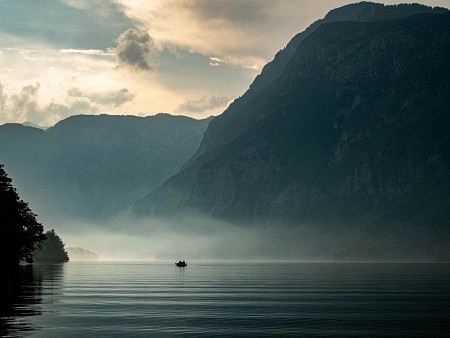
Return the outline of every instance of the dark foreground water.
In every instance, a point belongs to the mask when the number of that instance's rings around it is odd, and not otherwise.
[[[0,313],[0,332],[2,336],[65,337],[81,337],[140,336],[144,337],[199,336],[261,337],[288,336],[384,336],[419,337],[450,336],[450,264],[374,264],[346,263],[193,263],[185,268],[177,268],[171,263],[111,262],[79,263],[73,262],[60,265],[38,265],[21,267],[21,273],[12,290],[2,293]]]

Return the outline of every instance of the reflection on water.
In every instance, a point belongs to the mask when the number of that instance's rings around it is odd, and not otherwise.
[[[62,287],[64,268],[64,264],[36,264],[34,265],[21,265],[18,271],[12,275],[7,275],[2,278],[2,287],[0,291],[1,302],[0,303],[0,336],[21,336],[38,329],[30,320],[30,316],[37,316],[42,314],[41,306],[43,299],[43,290],[52,290],[49,292],[57,292],[58,288]]]
[[[23,266],[9,291],[1,299],[0,323],[2,327],[1,336],[66,337],[147,337],[151,336],[164,337],[182,336],[187,337],[272,337],[327,336],[358,337],[365,336],[448,337],[450,332],[450,264],[368,264],[346,263],[222,263],[190,262],[187,268],[177,268],[171,263],[119,262],[102,262],[82,263],[72,262],[61,265],[45,265]]]

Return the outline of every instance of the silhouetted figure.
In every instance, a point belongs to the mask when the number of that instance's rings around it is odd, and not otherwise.
[[[184,267],[188,265],[187,264],[184,260],[182,262],[181,260],[175,263],[176,265],[176,266],[180,267]]]

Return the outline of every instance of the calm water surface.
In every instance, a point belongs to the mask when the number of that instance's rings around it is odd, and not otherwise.
[[[72,262],[67,264],[23,266],[19,277],[12,291],[2,294],[0,313],[0,334],[6,337],[81,337],[140,336],[144,337],[201,336],[259,337],[316,336],[355,336],[450,337],[450,264],[274,263],[193,263],[185,268],[177,268],[172,263],[112,262],[79,263]]]

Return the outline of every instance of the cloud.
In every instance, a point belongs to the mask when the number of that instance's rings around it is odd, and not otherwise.
[[[39,94],[41,87],[39,83],[35,83],[37,84],[24,86],[18,93],[13,94],[8,97],[4,92],[4,86],[0,84],[0,120],[3,122],[33,122],[42,125],[50,125],[62,119],[72,115],[83,114],[93,114],[98,112],[98,108],[92,105],[88,99],[84,98],[77,98],[65,104],[52,102],[42,105],[39,101]]]
[[[82,97],[84,96],[83,91],[82,91],[78,88],[72,88],[67,91],[67,92],[69,96],[76,97]]]
[[[16,112],[17,115],[22,117],[22,119],[34,114],[37,110],[37,94],[40,87],[39,82],[35,85],[30,85],[23,87],[20,93],[11,96],[8,103],[9,110]]]
[[[72,97],[83,97],[88,98],[90,102],[96,103],[102,105],[112,105],[113,107],[117,107],[127,102],[132,101],[135,95],[125,88],[119,90],[115,90],[100,92],[90,93],[86,93],[77,88],[72,88],[68,90],[68,95]]]
[[[210,66],[220,66],[223,62],[224,64],[224,60],[221,60],[223,59],[216,57],[211,57],[213,56],[209,57],[210,62],[209,63]]]
[[[152,36],[160,48],[182,48],[189,51],[218,58],[225,63],[252,69],[261,69],[263,65],[297,33],[301,31],[318,18],[323,16],[335,3],[342,3],[346,0],[336,0],[330,1],[325,5],[315,0],[199,0],[160,0],[150,7],[131,0],[122,0],[127,10],[127,15],[132,18],[148,31],[152,31]],[[219,62],[211,62],[215,66],[219,66]]]
[[[137,71],[151,71],[155,69],[157,65],[157,59],[158,53],[153,41],[153,40],[147,32],[143,30],[133,29],[129,29],[120,34],[116,41],[117,46],[109,50],[116,53],[121,66],[128,67]]]
[[[7,98],[6,94],[4,92],[4,85],[0,83],[0,116],[2,115],[5,109],[6,102]]]
[[[325,16],[327,12],[334,8],[354,2],[350,0],[329,0],[325,1],[311,0],[154,0],[150,1],[120,0],[127,16],[134,20],[136,24],[150,32],[159,49],[173,50],[179,48],[192,52],[221,59],[223,63],[240,66],[248,69],[259,70],[282,48],[298,33],[302,31],[315,21]],[[448,0],[424,0],[423,3],[448,7]],[[379,0],[384,3],[400,3],[405,1],[397,0]],[[211,66],[219,66],[221,62],[211,62]]]
[[[86,114],[93,114],[98,113],[99,109],[91,104],[88,100],[82,99],[78,99],[66,105],[55,103],[50,103],[49,105],[38,111],[35,113],[40,114],[45,113],[49,117],[51,117],[51,121],[58,121],[69,116],[75,115]]]
[[[207,111],[213,110],[217,108],[224,107],[235,97],[221,96],[205,96],[200,98],[194,99],[186,99],[183,103],[178,106],[178,110],[182,112],[197,113],[203,113]]]
[[[71,108],[75,114],[83,113],[88,114],[100,113],[115,114],[150,115],[160,112],[178,114],[177,108],[186,97],[218,95],[237,96],[248,84],[241,85],[239,81],[240,69],[215,68],[208,66],[208,58],[187,54],[188,60],[180,60],[167,53],[170,58],[170,64],[165,60],[164,66],[148,77],[148,72],[128,72],[117,69],[117,61],[115,57],[101,57],[84,53],[63,53],[58,49],[51,49],[47,47],[30,43],[26,40],[18,40],[17,48],[1,47],[0,65],[8,66],[11,70],[1,72],[0,83],[4,84],[3,94],[7,97],[4,110],[0,114],[0,124],[8,122],[30,122],[45,126],[52,125],[60,120],[58,116],[65,119]],[[39,83],[39,88],[37,92],[35,113],[27,112],[16,112],[12,109],[10,98],[21,93],[23,88],[30,85],[34,87]],[[37,61],[28,60],[22,50],[37,49],[33,54]],[[52,114],[47,113],[46,107],[51,107]],[[222,111],[218,110],[206,114],[218,114]],[[210,75],[215,76],[217,80],[211,80]],[[237,84],[243,88],[236,90]],[[205,68],[209,73],[202,72]],[[198,113],[191,116],[199,117]],[[220,79],[227,79],[225,83]],[[185,88],[178,85],[185,84]],[[42,115],[36,113],[41,111]]]
[[[116,54],[106,52],[102,50],[96,49],[61,49],[60,52],[64,54],[79,54],[90,55],[105,56],[110,57],[108,56],[113,56]]]

